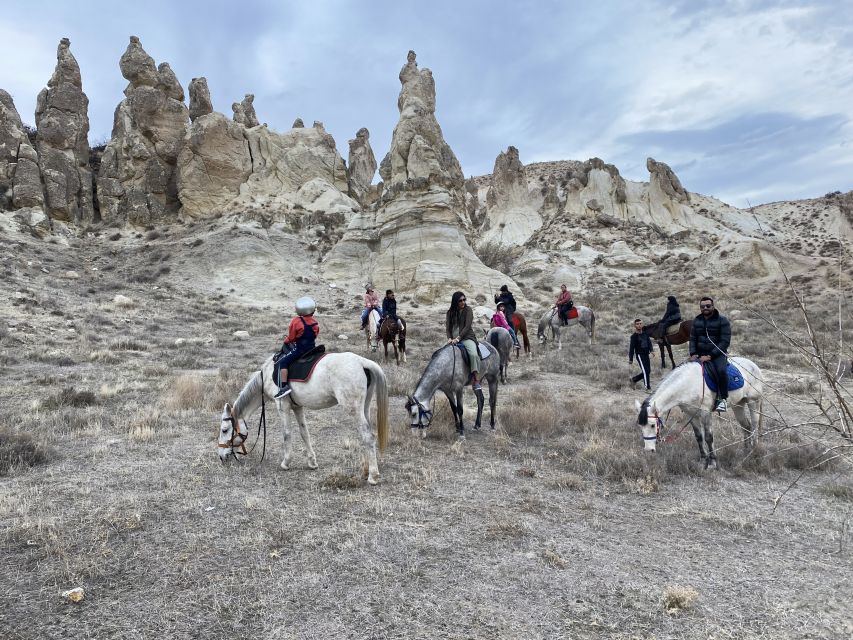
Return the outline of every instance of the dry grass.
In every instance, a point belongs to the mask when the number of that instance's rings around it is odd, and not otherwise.
[[[170,410],[200,409],[209,406],[210,403],[206,401],[207,386],[202,378],[196,375],[180,375],[168,383],[165,404],[166,408]]]
[[[699,597],[699,593],[692,587],[688,586],[669,586],[665,588],[663,595],[663,606],[666,611],[671,614],[676,614],[691,608]]]
[[[64,407],[85,407],[96,404],[99,402],[95,394],[90,391],[78,391],[73,387],[69,387],[56,394],[51,395],[41,402],[41,408],[49,411],[58,409]]]
[[[49,448],[26,433],[13,432],[9,428],[0,426],[0,476],[4,476],[16,471],[47,463],[55,456]]]
[[[160,413],[155,410],[139,410],[130,418],[127,430],[128,436],[131,441],[143,443],[152,441],[165,426],[165,422]]]
[[[510,436],[522,436],[526,438],[536,437],[542,439],[560,435],[561,415],[557,407],[545,391],[540,387],[535,386],[525,388],[517,391],[512,395],[509,403],[501,406],[499,415],[502,429]]]

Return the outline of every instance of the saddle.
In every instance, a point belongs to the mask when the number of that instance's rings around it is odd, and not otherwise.
[[[291,364],[288,369],[288,382],[307,382],[310,378],[316,365],[326,354],[324,345],[317,345],[316,347]]]
[[[481,360],[485,360],[487,358],[491,355],[492,351],[489,350],[487,346],[480,342],[477,342],[478,352]],[[461,350],[464,360],[468,366],[470,371],[471,364],[469,355],[467,350],[462,343],[458,343],[456,347]]]
[[[733,391],[742,388],[745,383],[744,377],[740,371],[735,365],[730,362],[727,364],[728,390]],[[712,372],[710,367],[704,366],[703,371],[704,379],[706,384],[711,391],[715,393],[718,391],[718,385],[716,380],[712,376]]]
[[[672,335],[677,334],[680,329],[681,323],[680,321],[675,324],[669,326],[666,330],[665,335],[669,336]]]

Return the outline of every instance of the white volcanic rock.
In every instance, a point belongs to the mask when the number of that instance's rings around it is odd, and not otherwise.
[[[102,218],[124,221],[138,225],[145,225],[174,213],[179,208],[176,164],[189,121],[188,109],[182,101],[183,92],[170,68],[162,65],[160,71],[154,66],[154,61],[144,50],[138,38],[132,35],[129,44],[120,61],[121,74],[130,81],[125,91],[126,98],[118,106],[115,113],[112,137],[103,153],[98,180],[98,198]]]
[[[18,150],[18,156],[13,178],[13,195],[12,200],[15,208],[34,207],[42,207],[44,203],[44,196],[40,170],[39,169],[37,152],[28,144],[22,143]]]
[[[607,267],[622,269],[637,269],[650,268],[654,267],[654,263],[649,259],[635,253],[625,241],[616,241],[612,245],[609,252],[603,255],[602,264]]]
[[[254,94],[246,94],[241,104],[241,109],[244,120],[243,124],[248,128],[259,126],[259,122],[253,104],[254,98]]]
[[[400,119],[393,133],[390,153],[380,165],[380,174],[386,184],[374,210],[354,216],[345,235],[325,258],[324,271],[328,278],[349,282],[354,286],[367,280],[416,293],[422,302],[442,300],[451,290],[485,291],[496,290],[503,283],[514,284],[508,277],[483,265],[467,242],[464,232],[471,225],[465,207],[464,179],[457,159],[445,141],[435,116],[435,87],[431,72],[418,69],[414,52],[410,52],[399,76],[402,85],[398,101]]]
[[[314,213],[338,214],[343,216],[348,222],[352,217],[354,212],[360,209],[359,204],[346,195],[342,193],[325,179],[321,178],[313,178],[301,186],[294,196],[295,204],[305,210]]]
[[[203,217],[217,212],[230,203],[239,195],[241,185],[245,183],[252,171],[252,164],[248,142],[244,135],[244,128],[235,122],[229,120],[221,113],[214,112],[197,117],[188,128],[177,164],[178,175],[177,182],[183,214],[193,217]]]
[[[355,138],[349,141],[348,169],[349,173],[349,195],[363,203],[371,189],[371,185],[377,168],[377,163],[369,141],[369,130],[362,127],[357,133]]]
[[[83,91],[79,65],[70,51],[70,41],[64,37],[57,47],[57,65],[47,87],[40,92],[37,101],[36,114],[38,163],[44,185],[45,209],[50,217],[61,220],[81,222],[90,222],[94,217],[92,179],[89,163],[90,150],[88,140],[89,127],[88,114],[88,99]],[[25,189],[27,203],[33,203],[32,189]]]
[[[487,208],[481,241],[486,243],[493,242],[509,246],[523,245],[542,224],[542,218],[538,211],[541,205],[541,198],[535,201],[529,192],[524,167],[519,158],[518,148],[511,146],[504,152],[500,153],[496,159],[486,200]]]

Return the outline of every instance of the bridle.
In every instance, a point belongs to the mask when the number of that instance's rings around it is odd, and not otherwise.
[[[243,455],[247,455],[245,444],[249,436],[249,430],[247,425],[245,434],[240,431],[240,427],[241,421],[233,415],[233,407],[229,416],[222,419],[231,423],[232,434],[228,442],[218,444],[218,448],[229,448],[236,453]],[[235,439],[239,437],[239,442]]]
[[[408,407],[417,406],[418,410],[418,424],[411,426],[422,428],[429,427],[433,418],[433,410],[426,407],[418,400],[413,396],[408,396]],[[422,421],[425,417],[427,421],[425,425]]]

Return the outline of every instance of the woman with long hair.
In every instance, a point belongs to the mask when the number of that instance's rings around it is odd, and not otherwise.
[[[478,374],[480,367],[480,361],[476,338],[473,328],[473,310],[467,306],[465,293],[457,291],[452,294],[451,304],[446,314],[446,331],[448,339],[448,344],[455,345],[461,342],[469,355],[471,366],[471,377],[472,389],[476,391],[481,389]]]

